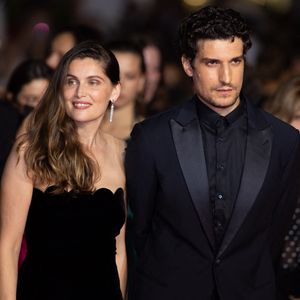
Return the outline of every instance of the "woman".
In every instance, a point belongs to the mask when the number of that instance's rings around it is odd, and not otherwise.
[[[18,129],[23,120],[28,114],[39,102],[48,85],[53,72],[43,61],[37,60],[26,60],[18,65],[13,71],[8,81],[6,89],[5,98],[0,103],[0,177],[1,177],[5,162],[14,142],[15,136]]]
[[[85,41],[90,40],[101,42],[102,38],[101,32],[97,29],[93,27],[86,25],[81,24],[81,25],[70,26],[66,26],[61,28],[53,33],[49,41],[49,53],[47,53],[46,62],[49,67],[54,70],[56,69],[60,61],[64,54],[76,45],[80,43]]]
[[[143,119],[142,105],[142,101],[139,101],[143,93],[145,81],[145,67],[141,48],[134,42],[130,40],[123,40],[115,41],[109,44],[109,48],[113,52],[117,59],[120,67],[120,75],[122,88],[120,96],[114,108],[115,111],[113,120],[109,115],[109,110],[102,125],[102,129],[106,132],[116,137],[124,140],[128,139],[135,123]]]
[[[130,134],[135,123],[143,119],[142,110],[142,102],[138,100],[143,95],[145,80],[145,66],[142,51],[138,44],[131,40],[120,40],[109,43],[109,47],[116,57],[120,67],[120,75],[122,88],[120,96],[115,106],[115,112],[112,120],[109,110],[107,113],[102,126],[102,130],[112,135],[125,141],[129,139]],[[132,293],[134,271],[136,260],[136,255],[134,247],[133,227],[132,218],[133,218],[131,209],[128,207],[127,225],[126,232],[126,242],[128,265],[128,296]]]
[[[14,147],[7,162],[1,183],[0,232],[0,300],[47,299],[51,300],[86,299],[122,299],[121,290],[124,296],[126,279],[126,253],[124,239],[125,225],[124,186],[125,182],[122,159],[123,143],[115,138],[101,131],[100,126],[109,102],[115,102],[120,92],[118,63],[113,54],[95,42],[84,42],[71,49],[62,59],[42,100],[36,109],[26,121],[24,133]],[[28,249],[27,256],[17,276],[17,261],[24,228]]]
[[[296,300],[300,300],[300,220],[300,196],[299,194],[298,202],[288,233],[285,238],[285,242],[281,258],[281,262],[279,272],[279,280],[281,291],[281,297],[278,299],[286,300],[291,299]],[[300,76],[292,78],[285,83],[281,85],[279,89],[275,94],[274,98],[267,102],[266,109],[267,110],[282,120],[288,123],[300,131]]]
[[[30,108],[36,107],[43,95],[48,85],[52,75],[52,71],[43,61],[39,60],[26,60],[17,66],[14,70],[8,82],[7,87],[7,100],[12,102],[18,108],[20,112],[26,115],[26,111]]]
[[[273,98],[266,102],[265,109],[287,123],[289,123],[297,129],[300,130],[300,76],[296,76],[287,81],[283,84],[280,87]]]

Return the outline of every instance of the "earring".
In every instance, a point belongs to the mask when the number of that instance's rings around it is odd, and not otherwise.
[[[111,101],[110,111],[109,116],[109,122],[111,123],[113,118],[114,108],[114,103],[115,102]]]

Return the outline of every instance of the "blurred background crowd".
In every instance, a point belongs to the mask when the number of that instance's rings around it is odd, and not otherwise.
[[[0,85],[3,91],[14,68],[25,59],[45,59],[51,50],[49,42],[57,32],[80,25],[87,26],[86,31],[93,29],[99,32],[99,39],[104,43],[131,35],[150,36],[159,46],[162,52],[161,62],[164,64],[161,70],[164,83],[171,93],[173,105],[191,91],[180,68],[175,46],[177,28],[180,20],[191,12],[203,5],[212,4],[231,7],[239,11],[246,19],[252,29],[253,46],[247,58],[249,69],[247,76],[254,78],[249,87],[248,91],[255,102],[261,102],[274,93],[279,83],[294,75],[300,74],[300,2],[296,0],[153,0],[47,0],[43,1],[33,0],[7,0],[0,2]],[[66,38],[60,43],[70,43],[57,51],[63,51],[69,47],[71,41]],[[76,37],[79,41],[89,36],[83,31]],[[48,59],[48,65],[53,66],[55,58]],[[36,26],[43,22],[45,26]]]
[[[191,83],[182,71],[176,47],[177,28],[183,18],[201,6],[210,4],[232,8],[240,12],[248,22],[252,30],[252,38],[253,46],[247,54],[244,93],[256,105],[264,108],[300,130],[300,0],[102,0],[12,0],[0,1],[0,176],[15,135],[24,118],[40,100],[62,56],[77,43],[88,39],[97,40],[111,48],[119,61],[123,91],[119,100],[116,104],[114,122],[110,125],[107,117],[102,129],[122,139],[128,139],[133,125],[144,118],[178,104],[194,94]],[[290,284],[288,294],[300,295],[300,278],[299,274],[300,252],[300,207],[295,213],[293,226],[287,236],[282,266],[285,280]]]

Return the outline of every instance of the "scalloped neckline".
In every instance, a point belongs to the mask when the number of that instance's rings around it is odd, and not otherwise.
[[[122,187],[118,187],[115,191],[114,193],[111,189],[105,187],[101,187],[97,189],[92,193],[89,193],[93,195],[94,194],[98,193],[98,192],[103,190],[106,191],[110,192],[113,195],[117,194],[120,190],[121,191],[124,193],[124,191]],[[56,187],[53,185],[48,186],[43,192],[41,189],[34,187],[33,190],[35,190],[43,194],[44,194],[48,193],[51,188]],[[63,192],[65,193],[71,193],[74,191],[72,190],[68,191]]]

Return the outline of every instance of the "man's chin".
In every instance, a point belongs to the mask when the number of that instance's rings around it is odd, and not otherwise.
[[[215,99],[214,99],[212,104],[216,106],[216,107],[223,108],[229,108],[233,106],[238,106],[240,100],[238,95],[232,96],[231,94],[230,96],[226,96],[222,97],[222,96]]]

